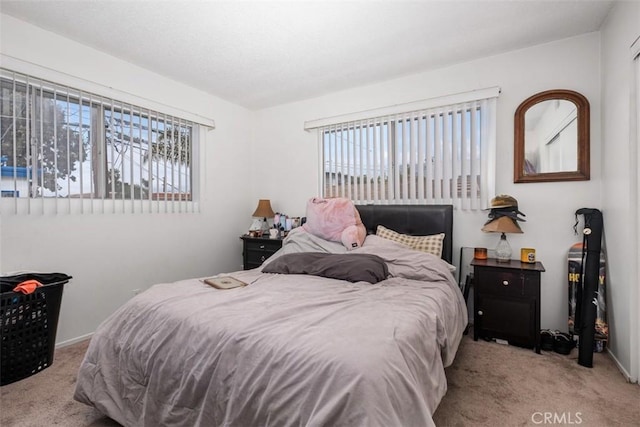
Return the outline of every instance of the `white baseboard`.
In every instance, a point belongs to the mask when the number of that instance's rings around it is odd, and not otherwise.
[[[632,377],[615,356],[608,348],[607,352],[609,355],[613,360],[617,366],[620,371],[629,383],[638,383],[638,378],[632,378]]]
[[[75,338],[57,343],[56,343],[55,347],[56,349],[68,346],[89,339],[93,334],[93,332]]]

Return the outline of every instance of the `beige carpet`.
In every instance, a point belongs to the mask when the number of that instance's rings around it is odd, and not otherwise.
[[[606,353],[594,354],[594,367],[590,369],[576,364],[577,350],[567,357],[548,351],[539,356],[530,350],[481,341],[475,342],[467,335],[463,340],[455,362],[447,371],[449,390],[433,417],[437,426],[519,426],[532,425],[638,426],[640,418],[640,386],[626,382]],[[76,372],[87,346],[86,341],[56,351],[54,364],[42,372],[29,378],[0,388],[0,426],[33,427],[52,426],[75,427],[114,427],[118,424],[89,407],[72,400]]]

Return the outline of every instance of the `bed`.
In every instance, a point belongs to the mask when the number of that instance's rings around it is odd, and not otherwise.
[[[452,363],[467,322],[465,303],[451,272],[452,206],[357,206],[369,233],[380,224],[399,232],[423,235],[446,233],[441,259],[374,235],[368,235],[362,248],[347,252],[339,243],[325,241],[299,229],[292,230],[280,250],[259,268],[229,274],[249,286],[227,290],[214,289],[197,279],[155,285],[126,303],[96,330],[79,371],[74,398],[95,408],[125,426],[433,426],[432,416],[447,388],[444,368]],[[298,255],[324,254],[346,258],[355,255],[382,259],[389,276],[375,283],[305,274],[283,274],[263,272]]]

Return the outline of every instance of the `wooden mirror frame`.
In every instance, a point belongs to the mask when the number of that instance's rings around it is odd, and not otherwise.
[[[590,180],[590,108],[588,100],[578,92],[567,90],[549,90],[533,95],[522,102],[515,112],[514,135],[514,182],[519,183]],[[525,156],[525,115],[529,108],[543,101],[548,100],[566,100],[575,104],[577,108],[577,171],[568,171],[528,174],[524,174]]]

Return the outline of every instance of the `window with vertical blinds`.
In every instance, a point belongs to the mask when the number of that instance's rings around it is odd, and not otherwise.
[[[323,197],[347,197],[361,204],[373,203],[416,204],[452,204],[461,209],[484,209],[494,193],[495,161],[495,111],[498,88],[493,96],[458,103],[330,123],[323,119],[320,127],[309,122],[306,129],[317,128],[322,161],[321,172]]]
[[[1,68],[0,81],[0,152],[1,172],[0,187],[4,213],[8,208],[16,213],[51,212],[192,212],[195,208],[193,190],[196,124],[184,119],[54,83]],[[9,197],[14,203],[6,203]]]

